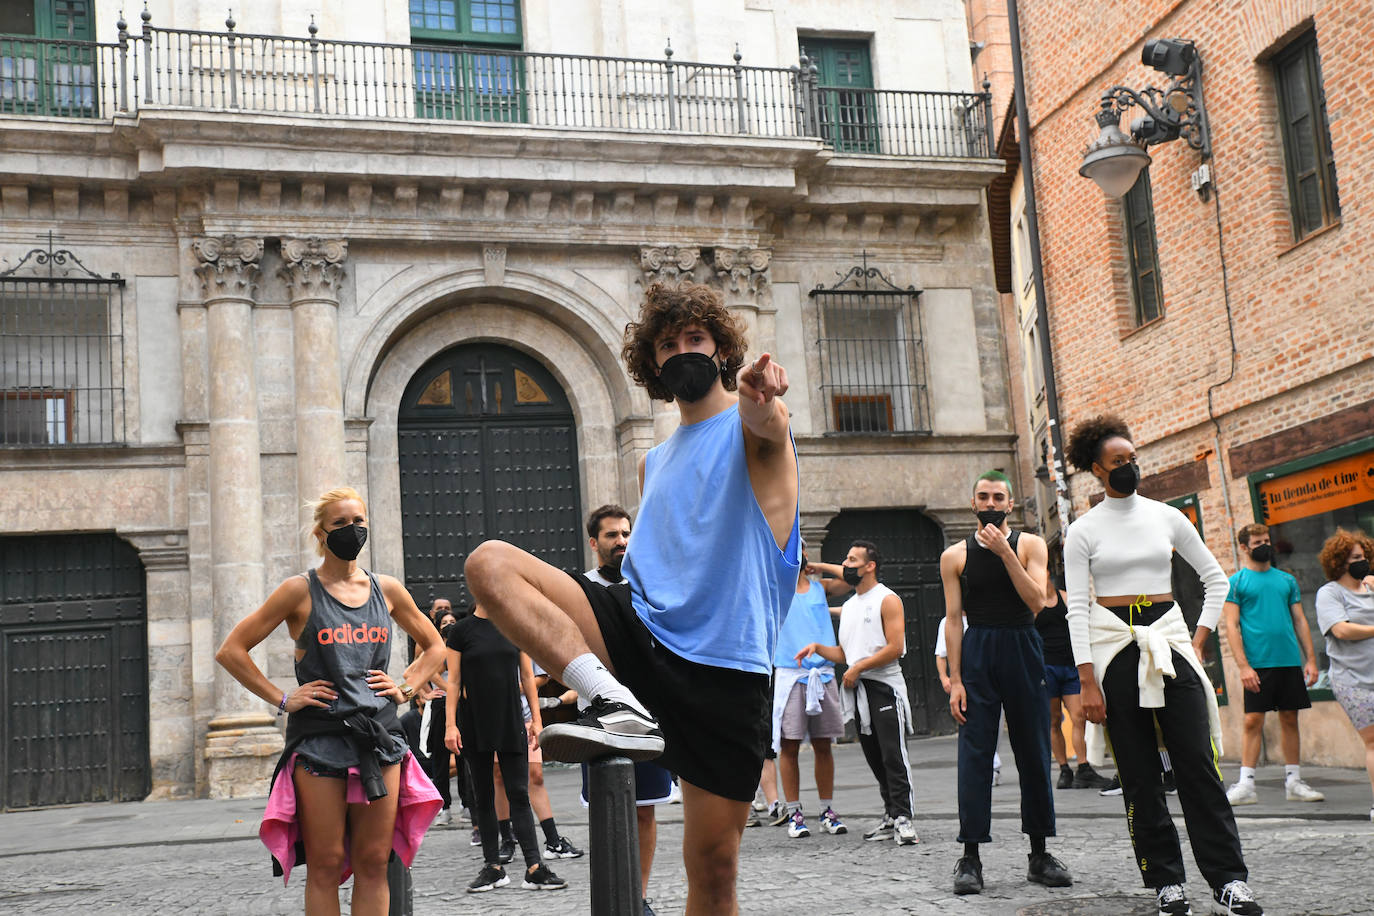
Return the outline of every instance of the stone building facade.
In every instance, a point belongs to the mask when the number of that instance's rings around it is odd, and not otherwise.
[[[302,501],[328,487],[349,482],[369,499],[371,533],[362,564],[404,580],[423,608],[440,591],[461,598],[464,551],[487,535],[515,539],[570,570],[587,563],[579,520],[603,501],[636,506],[635,463],[676,427],[676,410],[650,402],[626,375],[618,351],[646,283],[691,280],[713,284],[749,326],[752,352],[770,351],[789,370],[805,535],[836,559],[860,533],[889,546],[889,578],[907,594],[912,690],[940,692],[926,666],[939,615],[938,550],[971,528],[964,490],[983,467],[1010,466],[1014,434],[987,241],[984,187],[1004,166],[989,155],[987,105],[968,72],[967,33],[959,4],[702,2],[661,10],[643,4],[384,2],[372,22],[327,4],[315,22],[290,3],[247,2],[227,25],[203,6],[152,2],[141,19],[122,23],[117,3],[35,4],[33,19],[0,24],[0,49],[30,74],[0,100],[0,434],[0,564],[5,568],[0,628],[28,695],[8,695],[5,726],[27,749],[8,771],[53,771],[51,785],[13,783],[4,807],[104,798],[222,796],[261,792],[281,740],[278,720],[212,662],[218,641],[280,581],[316,562]],[[290,639],[278,632],[258,649],[258,662],[279,685],[293,681]],[[99,662],[80,704],[51,701],[65,670]],[[927,731],[947,728],[938,704],[922,701]]]
[[[1118,413],[1130,423],[1146,477],[1141,491],[1189,514],[1228,573],[1240,563],[1233,532],[1253,520],[1272,525],[1280,566],[1298,576],[1322,670],[1326,660],[1313,612],[1314,591],[1326,581],[1315,558],[1323,540],[1338,526],[1374,531],[1374,318],[1361,261],[1374,229],[1368,210],[1370,154],[1358,113],[1369,100],[1370,65],[1357,46],[1367,30],[1371,6],[1296,0],[1268,0],[1231,7],[1198,2],[1096,6],[1058,2],[1021,4],[1020,13],[1051,337],[1064,429],[1100,412]],[[1192,40],[1203,62],[1202,87],[1211,128],[1212,157],[1207,161],[1183,142],[1156,144],[1146,176],[1121,200],[1109,199],[1078,173],[1101,94],[1112,86],[1166,86],[1169,77],[1140,63],[1143,42],[1161,36]],[[1314,708],[1302,714],[1304,760],[1362,766],[1361,743],[1322,679],[1312,691]],[[1239,753],[1242,712],[1238,676],[1223,638],[1214,680],[1222,696],[1228,757]],[[1004,304],[1009,328],[1023,315],[1026,272],[1016,221],[1025,206],[1012,191],[1007,268],[1017,279]],[[1100,497],[1100,488],[1087,473],[1071,473],[1068,483],[1077,514]],[[1025,336],[1011,362],[1026,365],[1027,412],[1035,423],[1034,351]],[[1021,449],[1026,474],[1043,462],[1041,441]],[[1174,587],[1190,604],[1197,600],[1185,575]],[[986,45],[1000,47],[995,28]]]

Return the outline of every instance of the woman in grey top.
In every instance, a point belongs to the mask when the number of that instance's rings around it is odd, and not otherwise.
[[[1365,581],[1370,574],[1370,561],[1374,554],[1374,541],[1362,531],[1351,532],[1339,529],[1325,543],[1320,553],[1320,562],[1329,581],[1317,591],[1315,603],[1318,626],[1325,636],[1332,690],[1364,742],[1366,768],[1374,790],[1374,592]],[[1374,805],[1369,816],[1374,822]]]
[[[404,810],[411,774],[405,773],[406,746],[395,709],[436,673],[444,657],[439,636],[398,580],[361,569],[355,561],[367,537],[366,505],[354,489],[343,487],[325,493],[311,504],[320,566],[284,581],[261,606],[236,625],[216,654],[216,660],[246,688],[289,717],[286,738],[287,747],[278,769],[290,764],[289,780],[273,778],[273,795],[294,788],[296,819],[308,866],[304,909],[310,914],[339,914],[338,889],[348,863],[355,877],[351,912],[384,916],[390,907],[386,871],[399,809]],[[296,688],[284,694],[255,664],[249,653],[284,622],[295,643]],[[386,670],[396,630],[393,622],[414,638],[421,652],[400,678],[393,678]],[[347,788],[352,778],[360,779],[369,803],[347,803]]]

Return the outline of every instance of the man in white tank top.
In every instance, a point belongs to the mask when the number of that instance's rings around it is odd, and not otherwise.
[[[912,731],[910,706],[899,660],[906,652],[903,602],[893,591],[877,581],[880,559],[877,546],[867,541],[854,541],[842,565],[813,564],[820,571],[839,575],[855,593],[842,605],[837,646],[811,644],[798,653],[798,662],[813,652],[837,664],[848,664],[841,693],[847,719],[857,717],[861,748],[878,784],[885,811],[883,819],[864,836],[867,841],[894,839],[902,846],[919,842],[913,822],[914,802],[905,738]]]

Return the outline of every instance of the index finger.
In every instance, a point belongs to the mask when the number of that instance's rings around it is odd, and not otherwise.
[[[749,370],[751,374],[760,375],[771,361],[771,354],[765,352],[759,356],[751,366]]]

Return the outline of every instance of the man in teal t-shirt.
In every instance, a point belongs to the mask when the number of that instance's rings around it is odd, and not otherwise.
[[[1256,803],[1255,772],[1261,745],[1265,713],[1274,709],[1279,714],[1282,746],[1286,767],[1286,797],[1289,801],[1320,802],[1325,797],[1301,780],[1298,711],[1312,706],[1306,690],[1318,678],[1313,648],[1296,578],[1272,565],[1273,551],[1267,526],[1255,523],[1241,527],[1236,536],[1245,562],[1229,580],[1230,585],[1223,611],[1228,641],[1244,687],[1244,729],[1239,780],[1226,791],[1232,806]]]

